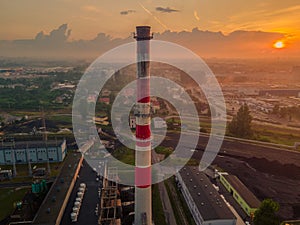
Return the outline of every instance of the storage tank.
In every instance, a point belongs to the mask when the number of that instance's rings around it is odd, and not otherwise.
[[[76,201],[74,204],[74,207],[78,207],[78,209],[81,205],[81,203]]]
[[[77,196],[81,198],[82,198],[83,194],[83,192],[79,191],[78,193],[77,191]]]
[[[77,190],[82,192],[86,191],[84,190],[86,189],[81,187]]]
[[[79,208],[75,206],[74,206],[72,211],[74,212],[72,213],[76,213],[76,216],[78,214],[79,210]]]
[[[86,184],[85,183],[81,183],[80,186],[82,188],[86,188]]]
[[[71,219],[72,221],[76,221],[77,219],[77,214],[75,213],[71,213]]]

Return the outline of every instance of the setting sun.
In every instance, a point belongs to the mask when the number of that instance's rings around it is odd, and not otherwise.
[[[285,47],[285,45],[283,41],[278,41],[274,43],[273,46],[274,48],[281,49]]]

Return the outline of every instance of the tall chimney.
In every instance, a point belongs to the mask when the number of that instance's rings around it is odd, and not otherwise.
[[[151,27],[147,26],[138,26],[136,29],[136,33],[135,38],[137,41],[137,95],[135,112],[136,122],[136,131],[135,164],[135,216],[134,225],[152,225],[152,209],[151,186],[151,139],[150,120],[151,122],[150,113],[150,64],[149,60],[150,46],[150,41],[152,38],[150,31]]]

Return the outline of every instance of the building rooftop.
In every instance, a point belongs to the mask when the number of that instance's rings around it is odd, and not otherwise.
[[[18,142],[19,141],[15,142],[0,142],[0,150],[5,149],[12,149],[10,148],[17,149],[36,148],[39,147],[46,147],[46,142],[44,141],[22,141]],[[54,147],[59,146],[62,144],[63,140],[48,140],[47,143],[47,147]]]
[[[251,208],[259,208],[260,204],[260,202],[252,192],[239,180],[239,178],[234,175],[223,175],[224,177],[229,183],[239,194],[247,203]]]
[[[64,163],[63,161],[63,166],[60,173],[53,183],[42,204],[34,219],[33,224],[46,225],[55,225],[60,212],[68,191],[73,178],[76,171],[81,158],[81,153],[69,153],[66,157]]]
[[[188,189],[190,194],[192,197],[201,215],[205,221],[209,220],[220,219],[237,219],[234,215],[230,210],[215,188],[212,185],[212,184],[208,178],[204,173],[199,171],[197,167],[189,167],[185,166],[180,172],[181,177]]]

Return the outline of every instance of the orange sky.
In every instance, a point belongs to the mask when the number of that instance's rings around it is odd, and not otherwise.
[[[115,37],[124,37],[129,36],[136,24],[150,24],[156,32],[162,32],[167,29],[174,31],[190,31],[197,26],[200,30],[220,31],[227,33],[237,30],[257,30],[279,32],[286,33],[290,40],[294,38],[300,38],[300,5],[299,0],[253,0],[249,1],[231,0],[189,0],[185,1],[173,0],[142,0],[138,1],[134,0],[103,0],[99,1],[93,0],[38,0],[0,0],[0,22],[1,26],[0,35],[0,40],[7,39],[11,39],[30,38],[38,32],[42,30],[48,32],[62,23],[68,23],[72,29],[71,39],[90,39],[96,36],[100,31],[111,35]]]
[[[68,37],[68,41],[73,41],[82,39],[89,40],[93,39],[101,32],[111,36],[113,38],[125,38],[130,36],[136,25],[151,25],[153,32],[162,33],[167,30],[174,32],[179,32],[186,31],[191,33],[194,28],[216,32],[220,31],[226,35],[238,30],[252,31],[279,32],[285,35],[280,39],[284,44],[284,48],[279,49],[274,47],[274,43],[279,40],[275,39],[269,40],[268,43],[261,43],[267,51],[271,50],[275,53],[292,51],[295,56],[300,50],[300,5],[299,0],[253,0],[249,1],[233,0],[189,0],[185,1],[179,0],[117,0],[37,0],[0,0],[0,40],[33,39],[37,33],[42,31],[47,35],[62,24],[67,23],[68,28],[72,30]]]

